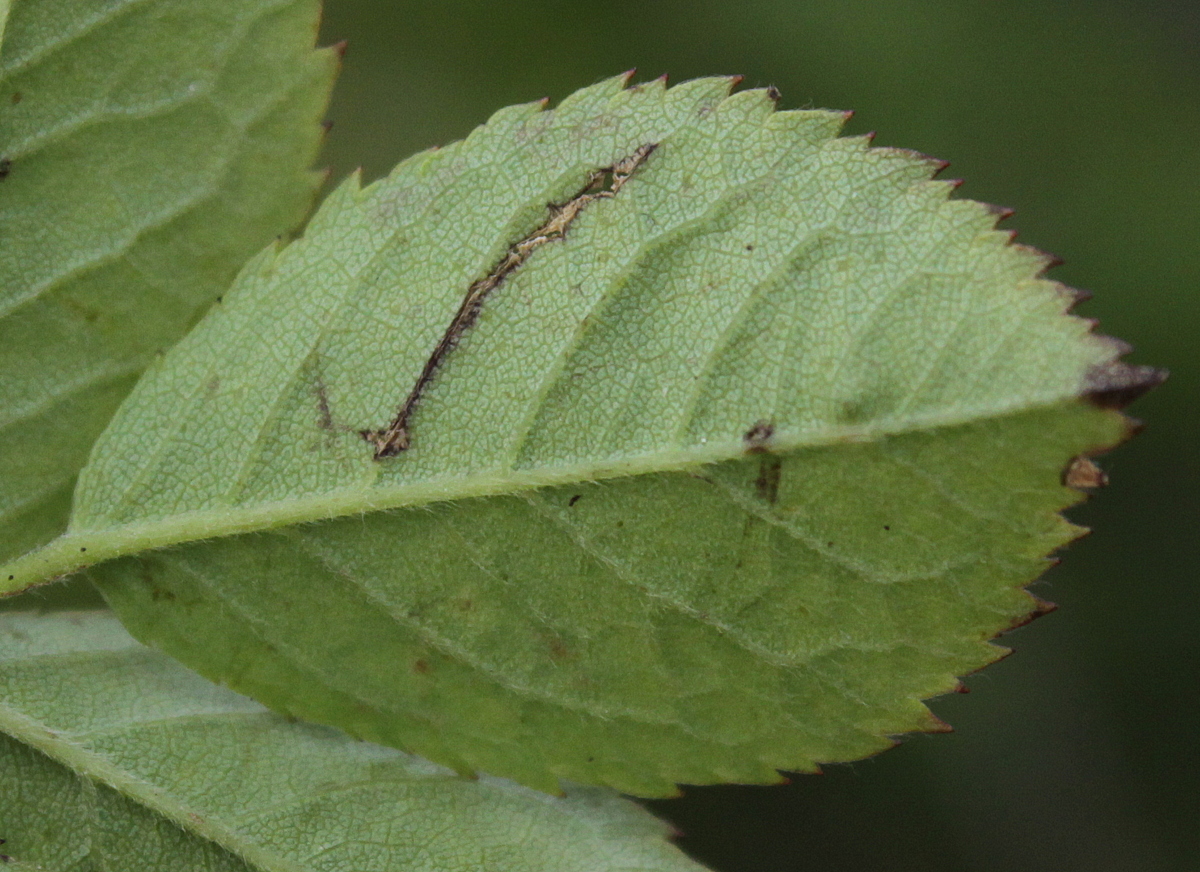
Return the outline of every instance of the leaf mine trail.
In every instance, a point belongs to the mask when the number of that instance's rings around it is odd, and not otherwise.
[[[385,429],[359,431],[362,438],[375,446],[374,459],[378,460],[399,455],[410,447],[409,419],[443,361],[474,323],[487,297],[511,274],[524,264],[534,251],[545,244],[563,239],[568,229],[582,211],[593,201],[614,197],[633,174],[657,147],[657,143],[647,143],[614,164],[591,171],[579,192],[564,203],[549,205],[549,217],[542,225],[525,237],[511,245],[489,273],[471,284],[457,312],[426,362],[413,387],[392,421]]]

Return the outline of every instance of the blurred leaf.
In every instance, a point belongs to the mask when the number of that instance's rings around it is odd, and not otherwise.
[[[1156,377],[1115,362],[1121,347],[1063,314],[1073,294],[1038,277],[1047,259],[994,230],[994,211],[947,197],[953,186],[930,180],[936,161],[835,136],[841,113],[778,112],[764,90],[725,96],[729,81],[706,79],[667,90],[661,81],[628,90],[615,79],[577,93],[552,113],[537,104],[507,108],[463,142],[404,161],[389,179],[361,190],[352,178],[324,204],[302,241],[253,260],[224,302],[144,379],[104,437],[81,483],[69,535],[5,571],[17,587],[78,565],[192,540],[209,540],[98,567],[95,578],[134,633],[270,705],[470,771],[481,769],[553,790],[561,777],[662,796],[677,782],[775,782],[777,769],[801,770],[882,750],[896,732],[942,728],[920,702],[1001,654],[986,640],[1024,618],[1037,604],[1021,589],[1077,531],[1056,514],[1078,496],[1059,482],[1069,459],[1119,440],[1125,420],[1079,399],[1120,400]],[[474,325],[453,341],[412,415],[413,447],[390,458],[360,435],[387,427],[468,292],[502,276]],[[615,166],[612,197],[585,192],[595,171]],[[583,206],[561,241],[546,222]]]
[[[665,841],[665,827],[632,804],[600,789],[573,788],[565,798],[550,798],[496,778],[466,779],[409,755],[352,740],[331,729],[290,722],[233,693],[210,684],[159,653],[140,647],[108,613],[63,613],[49,617],[14,613],[0,617],[0,816],[7,855],[45,869],[103,868],[141,870],[327,870],[470,869],[576,872],[580,870],[700,870]]]
[[[121,1],[81,4],[65,0],[17,0],[12,6],[0,46],[0,229],[0,559],[8,559],[63,532],[75,479],[95,439],[148,361],[177,341],[253,252],[303,219],[322,176],[307,170],[320,141],[320,121],[337,62],[334,51],[312,51],[319,4],[314,0],[230,0],[197,4],[185,0]]]

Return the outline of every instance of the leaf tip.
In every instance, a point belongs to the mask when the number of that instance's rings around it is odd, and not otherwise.
[[[1106,363],[1094,365],[1085,372],[1081,393],[1085,400],[1100,408],[1119,411],[1167,379],[1169,374],[1167,370],[1144,365],[1131,365],[1114,358]],[[1117,357],[1127,352],[1128,346],[1118,340],[1110,340],[1118,350]]]
[[[927,723],[922,731],[927,733],[942,734],[954,732],[954,728],[948,723],[930,712]]]
[[[1015,212],[1013,208],[987,203],[982,203],[983,208],[994,217],[997,224],[1006,220],[1012,216]],[[948,162],[936,161],[944,166],[948,166]]]

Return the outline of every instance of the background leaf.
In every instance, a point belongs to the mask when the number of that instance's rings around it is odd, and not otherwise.
[[[54,537],[65,527],[72,489],[93,442],[148,361],[173,344],[228,284],[239,267],[268,240],[296,226],[308,209],[321,176],[308,170],[321,136],[319,124],[337,62],[336,52],[312,50],[319,5],[315,0],[232,0],[199,4],[178,0],[111,0],[83,5],[65,0],[18,0],[12,6],[0,47],[0,154],[5,166],[0,192],[0,559],[9,558]]]
[[[1063,314],[1074,295],[1038,277],[1047,259],[993,230],[993,211],[946,197],[952,186],[929,180],[935,161],[835,136],[840,113],[775,111],[770,93],[724,95],[728,81],[702,80],[668,90],[659,82],[624,91],[616,79],[575,94],[551,113],[536,105],[507,108],[464,142],[405,161],[388,180],[361,191],[353,179],[327,201],[302,242],[255,259],[222,305],[144,380],[100,443],[81,485],[70,535],[8,570],[14,585],[148,547],[226,535],[206,543],[100,567],[96,578],[134,632],[277,707],[470,770],[483,769],[553,790],[559,778],[603,783],[646,795],[669,793],[675,782],[776,781],[776,769],[800,770],[886,748],[888,734],[941,727],[919,702],[999,655],[985,640],[1022,619],[1036,604],[1020,588],[1044,568],[1043,556],[1075,535],[1055,513],[1075,498],[1058,480],[1070,457],[1114,443],[1126,430],[1122,419],[1078,399],[1124,400],[1158,376],[1114,362],[1121,348]],[[494,293],[417,408],[413,449],[379,461],[358,433],[387,423],[468,288],[588,178],[649,142],[660,145],[616,196],[589,203],[562,241],[544,245]]]
[[[62,613],[51,616],[11,613],[0,618],[0,836],[7,840],[2,850],[16,860],[49,869],[242,870],[478,870],[653,870],[679,872],[699,869],[665,841],[665,828],[634,805],[600,789],[572,788],[567,797],[548,797],[496,778],[467,779],[399,752],[351,740],[334,730],[291,722],[201,678],[133,641],[109,613]]]

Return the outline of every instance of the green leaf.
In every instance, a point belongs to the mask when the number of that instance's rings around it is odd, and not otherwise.
[[[298,223],[309,208],[321,175],[307,171],[322,135],[319,125],[337,61],[334,51],[312,51],[318,0],[231,0],[197,3],[186,0],[113,0],[85,4],[64,0],[15,0],[0,45],[0,229],[0,559],[7,559],[55,537],[65,529],[75,478],[97,436],[150,359],[176,342],[257,249]]]
[[[995,230],[993,211],[947,197],[953,185],[930,180],[936,161],[836,136],[842,113],[776,112],[769,92],[728,93],[730,81],[706,79],[673,87],[602,82],[549,111],[539,104],[506,108],[464,142],[418,155],[366,190],[352,178],[330,196],[300,241],[253,260],[223,303],[143,380],[107,431],[81,481],[69,535],[6,569],[13,588],[104,559],[93,575],[133,633],[274,707],[470,771],[483,770],[552,790],[561,778],[661,796],[679,782],[759,781],[884,749],[894,733],[943,727],[920,702],[1001,655],[987,640],[1038,607],[1022,588],[1077,531],[1056,513],[1079,497],[1060,481],[1069,459],[1120,440],[1126,421],[1083,400],[1135,392],[1155,375],[1116,362],[1120,348],[1065,313],[1074,295],[1039,276],[1048,259]],[[446,340],[466,297],[493,287],[472,326]],[[575,215],[561,239],[553,225]],[[410,417],[395,415],[417,393]]]
[[[572,788],[564,798],[547,797],[498,778],[467,779],[418,758],[352,740],[330,729],[292,722],[201,678],[133,641],[109,613],[18,614],[0,615],[0,833],[7,856],[45,869],[216,870],[457,870],[677,870],[700,870],[665,840],[666,828],[636,806],[602,789]]]

